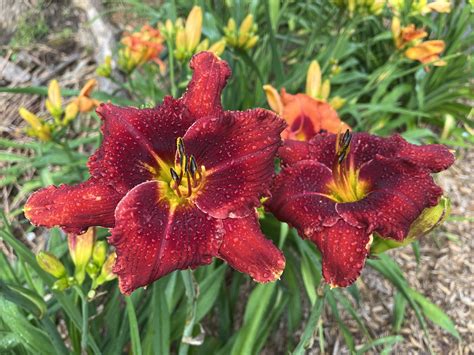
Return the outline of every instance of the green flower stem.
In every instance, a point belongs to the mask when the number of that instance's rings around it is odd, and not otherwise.
[[[193,273],[190,269],[181,272],[185,288],[185,292],[188,300],[188,314],[181,342],[179,349],[179,355],[187,355],[189,348],[188,339],[192,337],[192,334],[195,323],[196,317],[196,311],[198,291],[197,290],[198,285],[196,283],[194,279]]]
[[[84,293],[81,287],[77,285],[73,285],[74,289],[79,297],[80,297],[82,306],[82,315],[81,344],[81,348],[83,352],[87,352],[88,342],[88,302],[87,297]]]
[[[137,318],[136,316],[135,307],[131,296],[126,296],[125,298],[126,306],[128,317],[130,329],[130,335],[132,347],[132,353],[135,355],[142,355],[142,351],[140,338]]]
[[[168,39],[167,40],[168,51],[169,67],[169,73],[171,88],[171,93],[174,98],[177,94],[177,90],[174,78],[174,57],[173,46],[172,42]]]

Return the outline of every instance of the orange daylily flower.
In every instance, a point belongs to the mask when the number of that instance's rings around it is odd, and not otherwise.
[[[446,65],[446,61],[440,60],[440,54],[444,51],[445,47],[444,41],[440,40],[430,40],[418,44],[410,48],[405,51],[405,56],[410,59],[419,61],[424,64],[432,64],[436,66],[442,66]]]
[[[400,21],[398,17],[394,17],[392,20],[392,32],[395,44],[398,49],[404,48],[405,46],[412,45],[411,47],[405,50],[405,56],[410,59],[419,61],[424,64],[432,64],[436,66],[442,66],[446,65],[446,61],[440,60],[440,54],[445,50],[445,43],[441,40],[430,40],[422,42],[423,38],[427,37],[427,32],[423,29],[417,29],[413,23],[400,29]]]
[[[164,47],[163,46],[164,39],[159,30],[154,28],[149,25],[144,25],[139,32],[135,32],[130,34],[127,34],[122,38],[121,43],[125,46],[121,51],[120,55],[126,63],[126,68],[130,71],[148,61],[154,61],[160,66],[160,70],[163,72],[165,68],[165,64],[160,60],[159,56]]]
[[[315,99],[305,94],[300,93],[294,95],[288,94],[284,88],[278,94],[277,90],[270,85],[265,85],[264,87],[270,107],[287,121],[288,126],[282,133],[282,138],[306,141],[310,139],[321,131],[326,131],[332,133],[337,133],[351,128],[348,125],[341,121],[337,113],[332,106],[323,100]]]
[[[66,114],[66,120],[69,120],[70,117],[75,118],[78,112],[82,113],[89,112],[96,108],[101,102],[90,97],[92,91],[97,84],[97,81],[94,79],[90,79],[81,90],[77,98],[75,98],[67,105],[65,110]]]

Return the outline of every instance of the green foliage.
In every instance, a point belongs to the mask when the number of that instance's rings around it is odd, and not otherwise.
[[[314,245],[299,238],[296,232],[267,214],[261,221],[264,233],[283,249],[288,264],[279,282],[262,285],[250,285],[248,277],[233,271],[219,261],[193,271],[174,272],[128,298],[120,294],[115,281],[102,285],[91,300],[86,297],[91,285],[87,282],[63,292],[53,290],[54,279],[39,267],[32,252],[24,245],[25,233],[33,230],[22,216],[22,204],[31,192],[49,184],[76,183],[87,178],[86,157],[100,145],[99,120],[93,113],[56,132],[51,142],[19,141],[0,138],[0,187],[11,187],[13,210],[3,217],[0,235],[3,242],[13,251],[15,258],[0,255],[0,353],[72,353],[117,354],[129,350],[135,354],[229,354],[257,354],[278,337],[285,337],[284,351],[301,354],[316,340],[321,351],[325,351],[323,316],[334,319],[350,352],[359,354],[369,351],[389,353],[390,349],[403,341],[400,331],[409,308],[414,312],[428,340],[427,319],[458,340],[459,335],[452,321],[440,308],[409,286],[400,269],[388,256],[381,253],[378,260],[368,260],[367,264],[397,288],[392,314],[393,333],[383,337],[373,333],[359,313],[361,303],[365,302],[356,284],[345,290],[321,287],[321,257]],[[284,87],[290,92],[303,92],[306,72],[311,60],[318,59],[324,77],[330,78],[332,96],[340,96],[348,101],[339,112],[354,129],[385,135],[398,132],[411,142],[441,142],[455,147],[473,145],[472,119],[469,115],[474,91],[468,77],[472,77],[472,6],[455,6],[450,14],[433,14],[425,17],[403,14],[401,21],[425,26],[432,38],[443,39],[448,46],[442,56],[448,65],[425,71],[423,65],[408,60],[395,48],[388,23],[392,15],[387,7],[378,15],[352,15],[328,1],[202,1],[197,2],[205,11],[203,31],[212,41],[219,39],[229,18],[234,17],[238,24],[251,12],[258,24],[260,40],[255,47],[247,51],[228,48],[222,56],[231,66],[233,75],[223,94],[224,106],[228,109],[246,109],[252,107],[267,107],[262,85],[269,83],[278,88]],[[154,63],[145,64],[118,83],[124,96],[93,93],[94,98],[123,105],[155,105],[167,94],[181,95],[190,77],[190,68],[174,60],[170,49],[163,56],[169,66],[168,76],[162,74]],[[137,0],[119,2],[153,24],[187,14],[193,3],[186,1],[168,1],[158,8]],[[67,253],[65,235],[56,229],[47,232],[46,250],[59,257],[69,271],[74,269]],[[20,24],[18,40],[30,41],[45,30],[39,17],[36,22]],[[0,88],[0,92],[47,96],[46,87]],[[347,318],[356,324],[362,337],[358,338],[348,329]],[[79,92],[64,89],[63,96],[74,96]],[[109,233],[101,228],[97,234],[103,239]],[[306,304],[312,311],[305,317]],[[302,329],[301,338],[293,335]]]

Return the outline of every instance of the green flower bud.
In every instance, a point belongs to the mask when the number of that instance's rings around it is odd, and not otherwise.
[[[53,285],[52,289],[55,290],[59,291],[63,291],[70,287],[68,280],[69,279],[65,277],[56,281]]]
[[[425,235],[439,225],[443,223],[450,214],[451,206],[450,200],[446,197],[442,196],[437,206],[426,208],[416,220],[412,224],[406,238],[400,242],[389,239],[384,239],[374,233],[374,241],[371,248],[371,254],[378,254],[390,249],[401,247],[411,243],[423,235]]]
[[[110,281],[116,278],[116,274],[114,274],[112,270],[115,262],[116,256],[115,252],[110,254],[105,262],[102,267],[100,275],[94,280],[92,287],[92,289],[94,289],[106,282]]]
[[[66,270],[64,266],[60,260],[56,256],[51,253],[45,251],[41,251],[36,255],[36,259],[39,265],[43,270],[52,275],[56,278],[62,278],[66,276]]]
[[[92,254],[92,261],[100,268],[104,263],[106,259],[107,253],[107,242],[102,240],[103,241],[97,241],[94,245],[93,251]]]
[[[78,235],[68,235],[68,245],[70,254],[74,264],[75,264],[75,277],[78,283],[82,284],[85,278],[86,267],[90,259],[91,259],[95,236],[95,228],[89,228],[85,233]]]

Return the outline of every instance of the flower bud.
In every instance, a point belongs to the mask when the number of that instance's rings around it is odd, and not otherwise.
[[[242,34],[248,34],[252,28],[253,22],[253,16],[252,14],[248,14],[242,22],[239,29],[239,33]]]
[[[70,122],[76,118],[79,112],[79,108],[76,102],[73,101],[66,106],[65,111],[64,117],[62,123],[65,126],[70,123]]]
[[[107,55],[105,58],[104,63],[100,64],[96,70],[97,75],[107,78],[108,78],[111,76],[112,70],[112,59],[110,55]]]
[[[327,78],[323,83],[321,87],[321,90],[319,95],[321,99],[325,101],[328,99],[330,92],[330,82]]]
[[[46,99],[45,105],[47,109],[55,119],[55,120],[59,120],[63,112],[62,107],[62,99],[59,85],[57,80],[53,79],[49,84],[48,89],[48,99]]]
[[[186,47],[187,51],[193,52],[199,43],[201,37],[203,16],[201,7],[195,5],[190,12],[186,21],[185,27]]]
[[[37,116],[23,107],[18,110],[20,115],[31,127],[30,131],[29,129],[29,134],[35,137],[38,137],[42,141],[51,141],[51,136],[50,127],[46,124]]]
[[[337,97],[333,97],[329,102],[330,105],[336,110],[341,109],[339,108],[343,107],[347,100],[339,96],[335,96]]]
[[[319,95],[321,84],[322,79],[320,66],[317,60],[313,60],[308,68],[306,79],[306,94],[316,99]]]
[[[56,281],[55,282],[52,287],[53,290],[62,291],[70,287],[70,285],[68,279],[69,278],[64,277]]]
[[[206,38],[196,47],[195,52],[198,53],[202,51],[206,51],[209,47],[209,40]]]
[[[53,276],[58,279],[63,278],[67,275],[65,267],[62,263],[56,256],[51,253],[45,251],[41,251],[36,255],[36,259],[40,268]]]
[[[226,41],[223,37],[222,39],[216,42],[212,45],[210,46],[208,50],[211,52],[212,52],[218,56],[222,55],[223,51],[224,52],[226,44]]]
[[[107,247],[107,242],[103,241],[97,241],[94,245],[93,251],[92,254],[92,261],[99,267],[101,267],[104,263],[106,259]]]
[[[427,233],[445,221],[450,214],[451,206],[450,200],[446,197],[442,196],[437,206],[426,208],[416,220],[412,224],[406,238],[400,242],[389,239],[383,239],[378,236],[375,237],[371,249],[371,254],[377,254],[387,250],[404,246],[409,244],[416,240],[423,235]]]
[[[68,237],[68,241],[69,251],[74,264],[75,264],[75,278],[80,285],[84,281],[85,275],[86,267],[91,257],[94,243],[95,235],[95,228],[90,228],[84,233],[79,235],[71,234]]]
[[[112,272],[113,268],[116,259],[116,255],[115,252],[110,254],[109,255],[106,260],[102,267],[100,275],[94,280],[92,287],[94,289],[106,282],[110,281],[116,278],[118,276]]]

